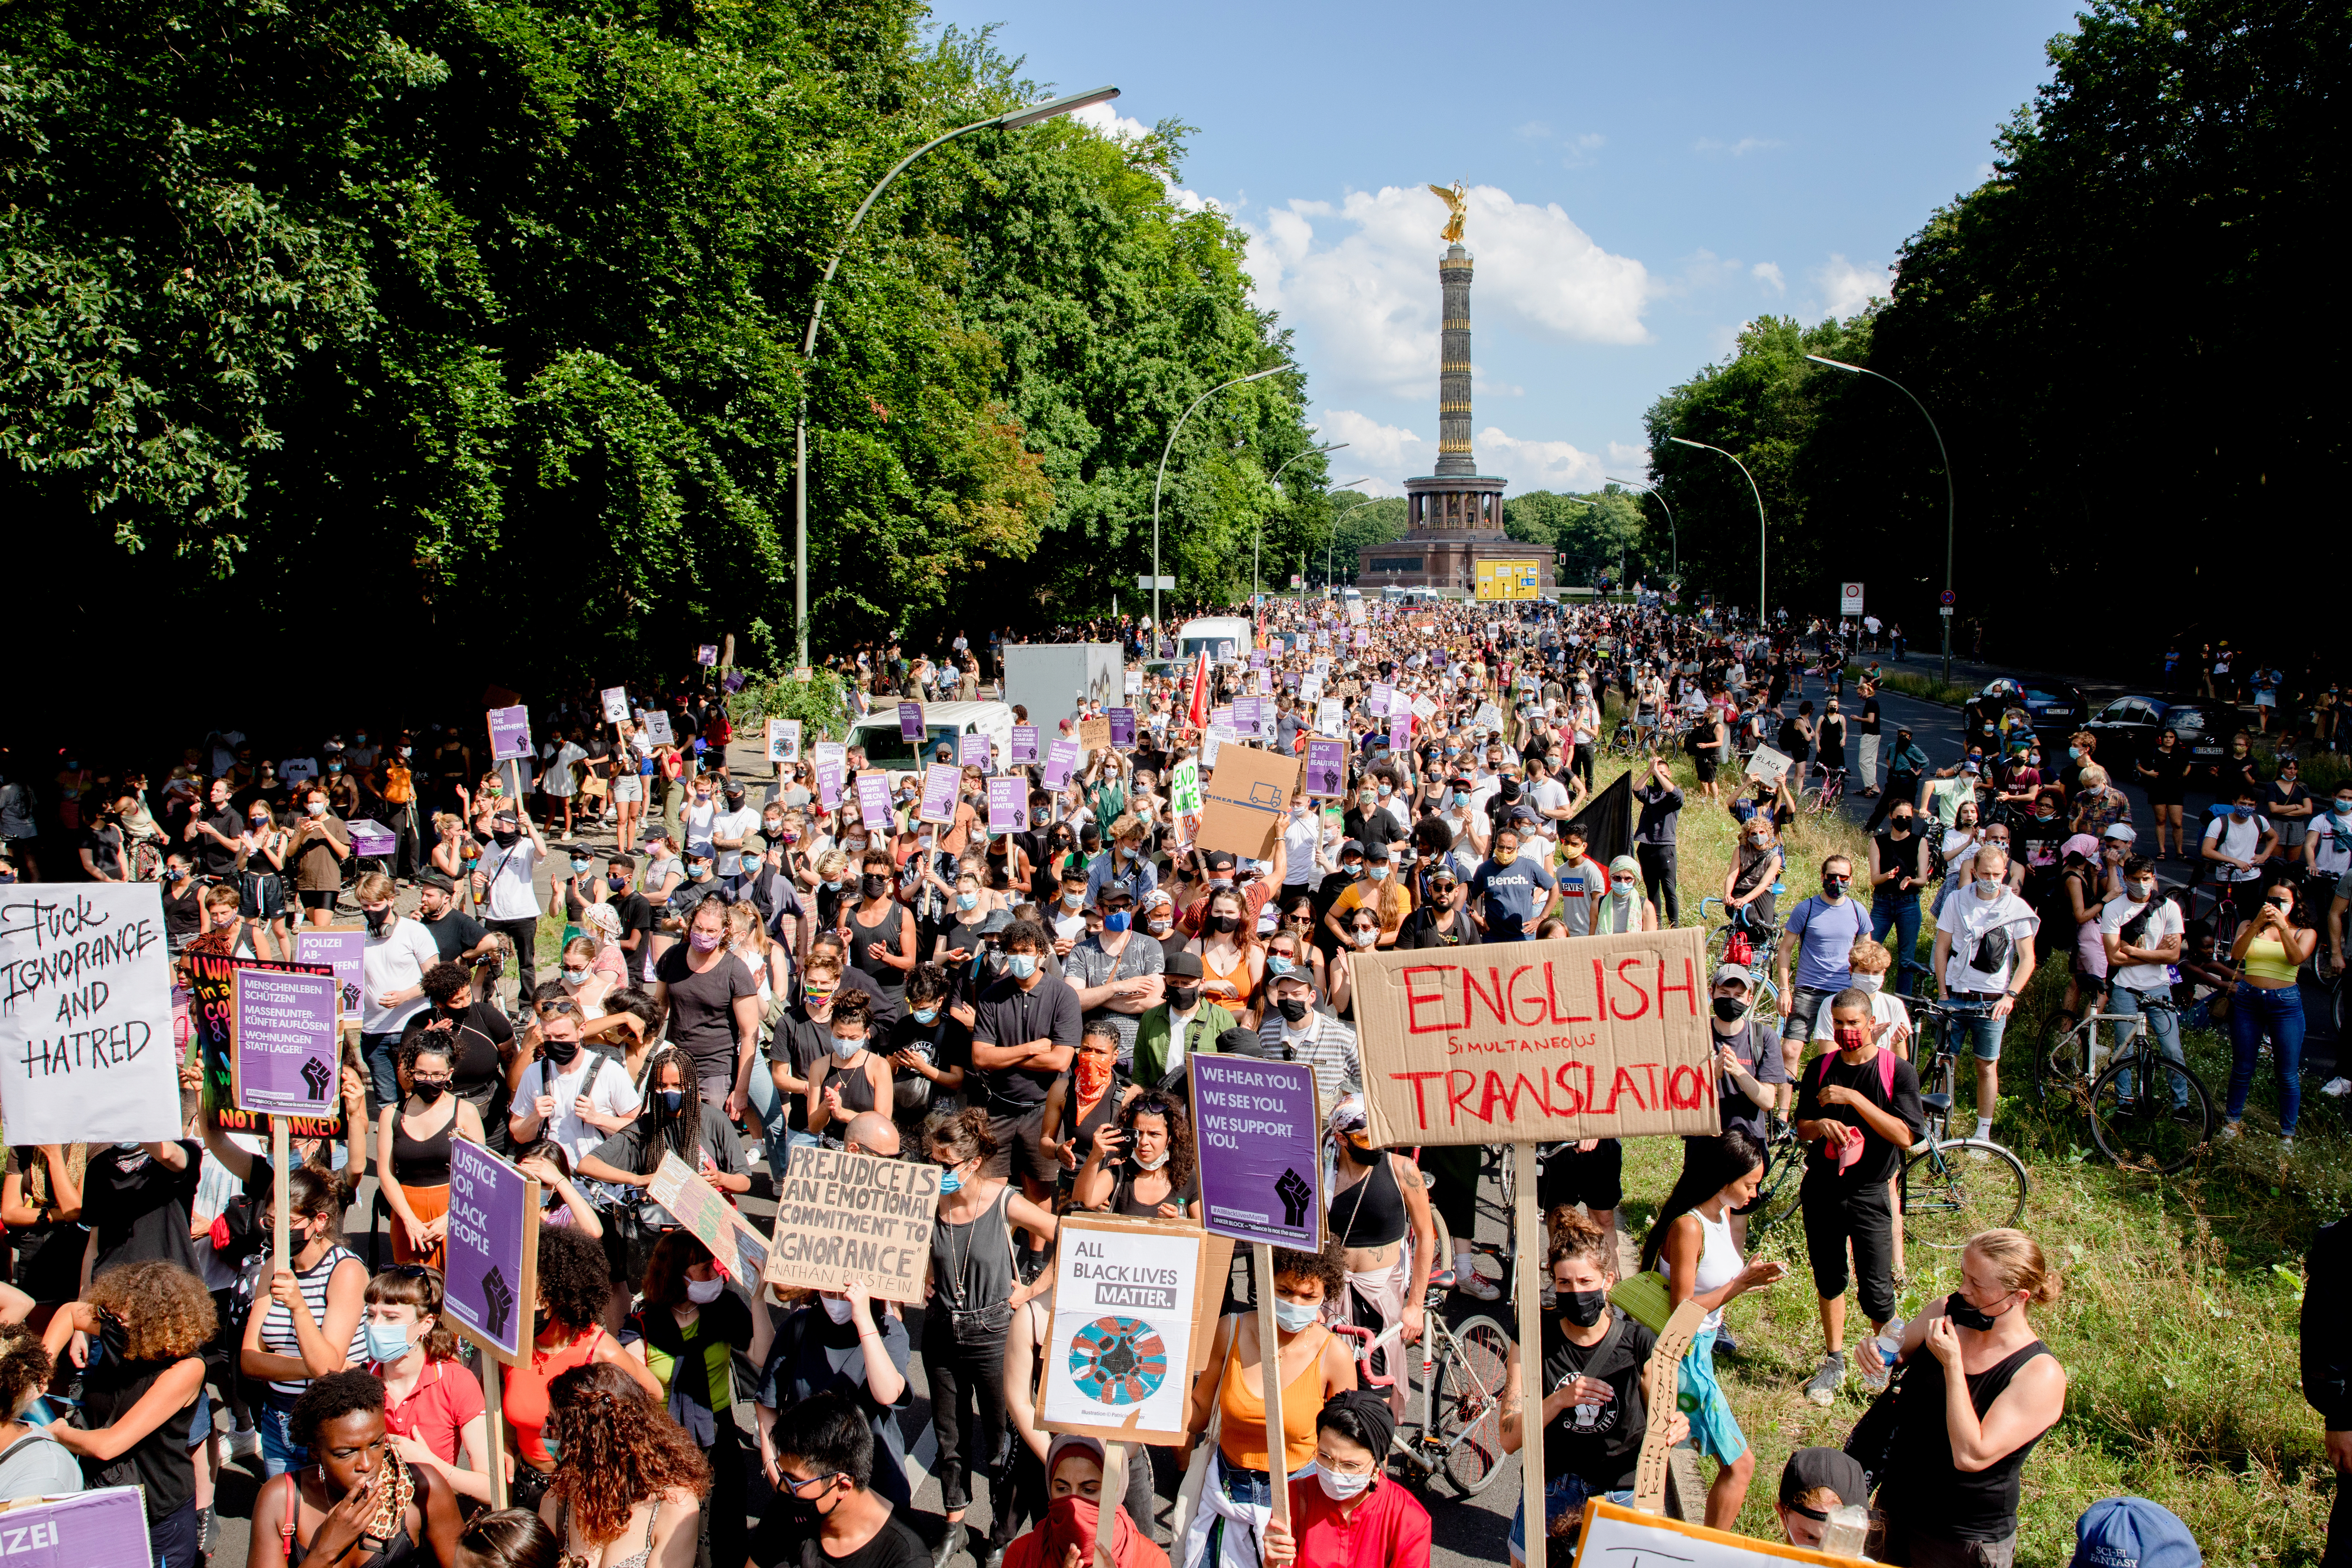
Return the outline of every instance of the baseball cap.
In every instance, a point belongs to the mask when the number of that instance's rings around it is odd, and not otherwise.
[[[1752,973],[1747,966],[1735,963],[1724,963],[1717,967],[1710,984],[1718,984],[1735,981],[1753,988],[1755,984]]]
[[[1206,865],[1213,871],[1222,870],[1231,871],[1236,864],[1235,857],[1229,852],[1214,850],[1208,853],[1205,858]]]
[[[1372,843],[1365,846],[1363,849],[1364,858],[1368,862],[1387,863],[1391,858],[1389,847],[1386,843]]]
[[[1202,979],[1204,973],[1201,956],[1188,952],[1181,952],[1166,956],[1164,972],[1169,977],[1179,978]]]
[[[2154,1502],[2135,1496],[2103,1499],[2084,1512],[2077,1521],[2077,1545],[2069,1568],[2200,1568],[2202,1555],[2190,1531],[2174,1513]]]
[[[1867,1506],[1870,1486],[1861,1464],[1840,1449],[1817,1447],[1799,1449],[1792,1453],[1784,1468],[1779,1489],[1780,1506],[1817,1519],[1826,1516],[1797,1506],[1796,1500],[1817,1489],[1826,1488],[1844,1505]]]

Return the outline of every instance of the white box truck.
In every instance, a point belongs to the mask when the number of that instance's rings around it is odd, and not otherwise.
[[[1025,708],[1031,722],[1039,725],[1050,739],[1054,725],[1076,712],[1081,701],[1091,700],[1107,707],[1124,704],[1124,653],[1118,644],[1087,643],[1010,644],[1001,648],[1004,668],[1003,701]]]

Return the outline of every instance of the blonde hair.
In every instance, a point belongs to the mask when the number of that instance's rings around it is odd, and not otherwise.
[[[849,868],[846,854],[837,848],[829,850],[819,858],[816,867],[817,875],[821,880],[845,878]]]
[[[1893,954],[1883,943],[1869,938],[1860,938],[1853,942],[1849,951],[1848,963],[1850,970],[1866,974],[1883,974],[1892,967]]]
[[[767,932],[756,908],[751,904],[739,902],[727,907],[727,921],[731,941],[749,938],[753,952],[764,956],[769,951],[770,945]]]
[[[1995,1268],[2008,1289],[2026,1291],[2030,1304],[2040,1305],[2055,1300],[2063,1287],[2057,1270],[2048,1264],[2039,1245],[2025,1232],[2012,1228],[1999,1228],[1980,1233],[1969,1239],[1964,1250],[1973,1252]]]
[[[2105,769],[2095,764],[2083,766],[2079,774],[2080,782],[2085,788],[2094,789],[2104,787],[2109,783],[2109,776]]]
[[[392,879],[381,872],[372,871],[358,877],[353,887],[353,898],[360,902],[390,902],[395,898],[396,889]]]

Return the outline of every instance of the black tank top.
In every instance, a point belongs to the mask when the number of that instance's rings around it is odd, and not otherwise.
[[[85,1476],[91,1487],[100,1484],[100,1473],[130,1460],[144,1494],[147,1519],[151,1526],[173,1514],[194,1496],[194,1468],[187,1441],[195,1408],[194,1400],[167,1414],[161,1424],[114,1461],[83,1460]],[[159,1378],[178,1364],[178,1361],[124,1362],[110,1354],[94,1355],[83,1377],[83,1413],[91,1429],[108,1426],[129,1413]]]
[[[854,1113],[877,1110],[873,1087],[862,1066],[845,1066],[835,1055],[828,1079],[839,1086],[841,1101],[845,1110]]]
[[[1920,866],[1921,837],[1915,826],[1913,833],[1898,839],[1889,833],[1882,833],[1874,839],[1878,850],[1878,862],[1882,870],[1900,864],[1915,879],[1915,887],[1898,890],[1893,882],[1883,884],[1874,889],[1874,898],[1898,901],[1907,900],[1916,901],[1918,892],[1916,880]]]
[[[897,952],[902,921],[908,919],[905,908],[892,900],[878,922],[869,925],[860,921],[855,907],[849,909],[847,918],[853,932],[849,956],[854,966],[872,978],[894,1004],[905,986],[904,973],[883,960],[869,955],[868,945],[878,942],[890,951]]]
[[[1328,1209],[1328,1232],[1340,1237],[1344,1248],[1366,1248],[1382,1247],[1402,1239],[1408,1231],[1405,1205],[1390,1155],[1386,1151],[1374,1151],[1377,1163],[1363,1179],[1334,1194]]]
[[[1905,1375],[1896,1413],[1897,1428],[1880,1500],[1891,1519],[1908,1531],[1959,1541],[1999,1542],[2016,1531],[2021,1467],[2040,1439],[2038,1435],[1999,1461],[1978,1472],[1962,1472],[1953,1462],[1946,1418],[1947,1380],[1942,1367],[1922,1351]],[[2038,1339],[1981,1373],[1966,1377],[1970,1402],[1980,1420],[2024,1365],[2048,1350]]]
[[[436,1133],[420,1140],[411,1136],[404,1126],[405,1116],[395,1115],[394,1127],[393,1155],[394,1178],[402,1185],[426,1188],[449,1184],[450,1142],[457,1117],[453,1109],[449,1121]]]

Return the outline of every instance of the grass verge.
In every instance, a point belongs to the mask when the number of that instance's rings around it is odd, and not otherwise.
[[[1976,693],[1976,689],[1947,682],[1933,677],[1887,669],[1882,666],[1879,679],[1880,689],[1922,700],[1954,707],[1963,707]],[[1857,682],[1866,672],[1866,667],[1849,661],[1845,672],[1849,683]]]

